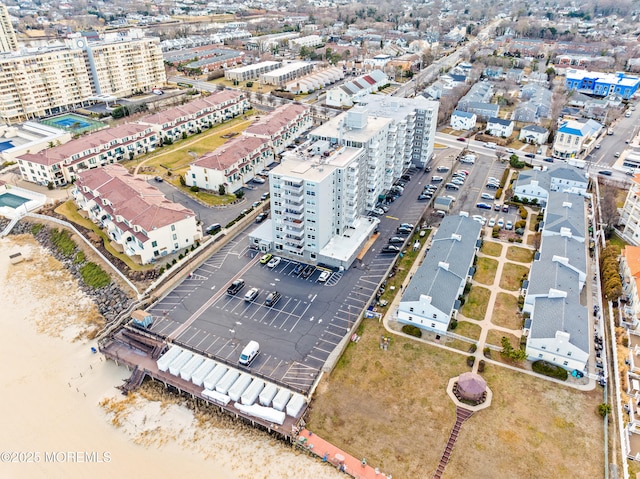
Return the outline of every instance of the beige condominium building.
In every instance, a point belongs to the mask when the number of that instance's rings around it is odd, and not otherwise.
[[[106,97],[126,96],[141,91],[148,91],[165,83],[166,75],[162,60],[162,55],[157,38],[146,38],[134,31],[127,36],[107,36],[95,42],[79,36],[68,40],[65,46],[31,49],[15,52],[0,54],[0,121],[10,124],[63,112],[95,103],[99,96]]]
[[[0,4],[0,52],[8,52],[17,50],[18,48],[17,36],[11,22],[7,7],[4,5]]]

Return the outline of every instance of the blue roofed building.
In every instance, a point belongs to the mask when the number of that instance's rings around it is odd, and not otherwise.
[[[620,97],[628,100],[635,94],[640,86],[640,77],[627,74],[623,72],[609,73],[593,72],[585,70],[568,69],[566,73],[565,85],[568,90],[575,90],[581,93],[601,97]]]
[[[466,131],[470,130],[474,128],[477,120],[477,114],[470,112],[466,112],[458,110],[454,110],[451,116],[450,123],[451,128],[455,130],[462,131]]]
[[[400,323],[413,325],[423,329],[443,333],[447,331],[451,319],[456,315],[460,305],[459,297],[463,292],[466,284],[473,274],[473,261],[479,247],[479,241],[482,225],[467,216],[446,216],[431,241],[431,246],[424,261],[413,276],[402,297],[398,310],[398,319]]]
[[[561,159],[583,158],[595,147],[595,143],[603,128],[602,124],[590,119],[579,119],[577,120],[566,120],[562,122],[556,134],[552,150],[552,157]]]

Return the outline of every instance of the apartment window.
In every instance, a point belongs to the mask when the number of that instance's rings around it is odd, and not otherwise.
[[[570,350],[567,354],[567,356],[571,356],[572,354],[572,353]]]
[[[157,245],[157,241],[153,241],[151,245],[153,246],[151,247],[155,247],[153,248],[157,247],[158,243]]]
[[[435,319],[437,319],[437,314],[435,313],[433,313],[432,317]]]
[[[175,231],[176,228],[175,225],[172,225],[171,227],[171,231]]]
[[[568,366],[568,361],[564,361],[563,364],[564,366]]]
[[[434,328],[436,327],[435,323],[431,323],[431,327]]]
[[[541,346],[541,349],[546,350],[546,346],[542,345],[544,346]]]
[[[408,319],[409,321],[413,321],[413,317],[411,316],[409,316]]]
[[[410,307],[410,312],[414,312],[414,308],[412,307]]]
[[[177,240],[177,235],[175,234],[173,234],[172,238],[173,240]]]

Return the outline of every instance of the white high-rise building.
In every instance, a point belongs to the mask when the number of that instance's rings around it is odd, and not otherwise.
[[[297,150],[285,153],[280,164],[270,172],[271,220],[272,247],[276,254],[309,263],[321,263],[336,267],[348,268],[354,260],[362,244],[370,237],[379,221],[362,215],[366,210],[360,186],[364,180],[366,165],[366,150],[360,147],[330,145],[328,141],[316,141],[302,146]]]
[[[16,51],[18,48],[18,43],[16,34],[10,19],[9,13],[7,7],[4,5],[0,4],[0,52],[5,52]]]
[[[395,164],[399,160],[388,151],[387,141],[393,120],[388,118],[372,117],[364,107],[358,106],[332,119],[310,132],[311,140],[324,140],[333,145],[341,145],[365,149],[365,156],[361,166],[364,172],[360,194],[364,197],[366,211],[374,208],[380,195],[384,194],[391,186]]]

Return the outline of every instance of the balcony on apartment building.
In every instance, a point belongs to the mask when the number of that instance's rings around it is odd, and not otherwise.
[[[301,245],[293,244],[289,242],[284,242],[283,245],[283,249],[290,252],[297,254],[301,253],[304,248],[304,244]]]
[[[300,183],[295,183],[287,181],[282,184],[281,187],[285,192],[295,194],[299,194],[303,193],[304,185],[301,181]]]
[[[287,209],[283,214],[285,223],[287,221],[294,223],[296,222],[296,220],[299,222],[303,221],[304,217],[304,212],[301,208],[301,210],[295,210]]]

